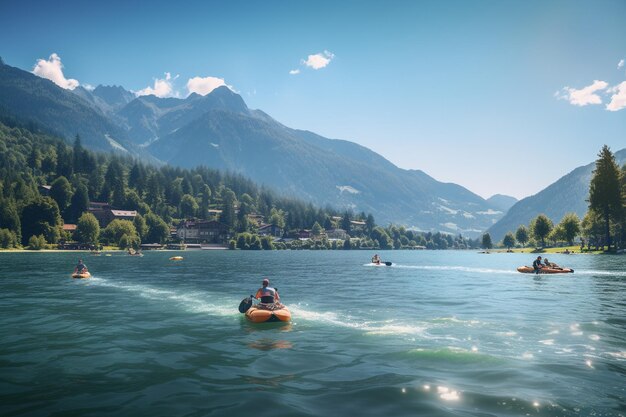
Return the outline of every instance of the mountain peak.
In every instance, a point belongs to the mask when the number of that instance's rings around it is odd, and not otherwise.
[[[505,212],[513,206],[518,200],[514,197],[501,194],[495,194],[487,199],[486,201],[493,206]]]
[[[112,86],[99,85],[91,92],[94,96],[98,97],[111,106],[115,106],[120,107],[130,102],[135,98],[134,94],[124,89],[123,87],[114,85]]]
[[[205,100],[211,102],[213,108],[219,108],[235,112],[244,113],[248,113],[249,109],[241,96],[234,92],[226,86],[221,86],[216,88],[204,97]]]

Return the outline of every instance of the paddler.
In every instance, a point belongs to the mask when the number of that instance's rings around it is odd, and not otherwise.
[[[544,266],[542,263],[542,258],[543,257],[539,256],[533,262],[533,268],[535,273],[539,275],[540,271]]]
[[[85,273],[88,271],[86,265],[84,264],[82,259],[79,259],[78,264],[76,265],[74,273],[81,274]]]
[[[261,303],[265,304],[280,303],[280,298],[278,292],[275,288],[269,287],[270,282],[268,278],[264,278],[262,282],[262,287],[256,292],[255,298],[260,300]]]

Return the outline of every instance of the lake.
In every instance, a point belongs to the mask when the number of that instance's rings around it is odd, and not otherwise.
[[[469,251],[380,251],[382,261],[393,261],[393,267],[368,266],[372,251],[190,251],[182,252],[146,252],[143,258],[114,253],[110,257],[71,253],[0,253],[0,416],[522,416],[622,416],[626,414],[626,256],[552,255],[549,260],[576,270],[573,274],[543,275],[519,274],[514,268],[531,264],[535,254],[481,254]],[[240,301],[257,290],[263,277],[269,277],[293,315],[291,324],[250,324],[237,309]],[[89,280],[70,279],[72,269],[81,255],[93,275]],[[180,263],[168,260],[177,254],[185,257]]]

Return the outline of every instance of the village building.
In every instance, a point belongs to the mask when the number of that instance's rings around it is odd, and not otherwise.
[[[345,230],[338,228],[336,229],[330,229],[326,230],[326,237],[330,240],[344,240],[350,238],[350,237]]]
[[[75,224],[67,224],[67,223],[62,226],[63,231],[68,232],[72,234],[77,230],[77,225]]]
[[[250,224],[255,226],[258,227],[264,225],[264,216],[259,214],[248,214],[247,217]]]
[[[49,196],[50,194],[51,186],[49,185],[39,185],[38,188],[40,195],[45,196]]]
[[[297,237],[300,239],[309,239],[312,237],[312,233],[310,229],[303,229],[299,231]]]
[[[177,237],[182,241],[188,244],[215,243],[224,244],[232,237],[227,225],[215,220],[184,220],[177,227]]]
[[[276,225],[267,224],[263,224],[257,228],[257,234],[260,236],[267,236],[280,237],[284,234],[284,229]]]
[[[88,212],[92,213],[99,223],[100,227],[105,227],[114,220],[116,219],[133,221],[137,214],[137,210],[123,210],[113,209],[107,202],[90,202],[88,208]]]

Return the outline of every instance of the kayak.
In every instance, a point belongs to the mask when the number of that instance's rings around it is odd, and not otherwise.
[[[169,260],[176,261],[180,261],[184,259],[182,256],[172,256],[174,257],[170,257]]]
[[[544,267],[538,272],[541,274],[545,274],[568,273],[573,273],[574,271],[573,269],[569,268],[558,268]],[[517,267],[517,271],[521,273],[535,273],[535,271],[533,267],[531,267],[527,266]]]
[[[82,279],[91,277],[91,275],[89,272],[85,272],[83,273],[74,273],[72,274],[72,278],[75,278]]]
[[[291,314],[288,308],[281,304],[264,304],[260,303],[253,306],[248,309],[245,314],[246,318],[252,322],[256,323],[273,322],[288,322],[291,318]]]

